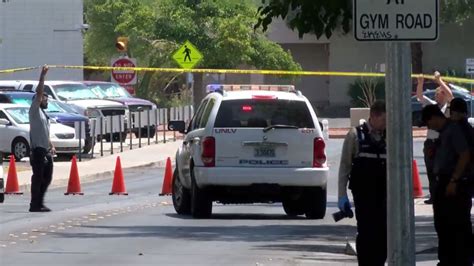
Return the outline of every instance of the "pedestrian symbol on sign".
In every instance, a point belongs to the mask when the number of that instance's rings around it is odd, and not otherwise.
[[[185,48],[183,53],[185,54],[184,61],[185,63],[187,58],[188,60],[189,58],[190,63],[192,61],[190,56],[191,52],[191,50],[186,46],[188,45],[184,45]]]

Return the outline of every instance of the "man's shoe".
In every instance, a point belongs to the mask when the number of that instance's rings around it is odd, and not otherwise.
[[[47,207],[43,206],[41,207],[30,207],[29,212],[49,212],[52,210]]]
[[[41,208],[42,212],[51,212],[51,209],[43,205]]]
[[[426,200],[425,199],[424,203],[429,205],[433,204],[433,202],[432,198],[430,198]]]

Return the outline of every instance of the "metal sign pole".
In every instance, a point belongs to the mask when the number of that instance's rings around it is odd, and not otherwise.
[[[148,147],[150,144],[150,111],[148,108],[147,113],[147,139],[148,137],[147,143]]]
[[[100,147],[101,151],[100,152],[101,156],[103,156],[103,139],[105,135],[104,136],[103,125],[103,118],[101,115],[100,120],[100,137],[101,135],[100,142]]]
[[[155,144],[158,144],[158,123],[159,125],[158,118],[158,109],[156,109],[158,108],[154,109],[155,117]]]
[[[79,162],[83,161],[82,160],[82,122],[84,121],[79,121],[79,155],[78,153],[79,158]]]
[[[93,135],[92,136],[92,142],[91,146],[92,144],[91,158],[94,158],[94,152],[95,148],[96,136],[97,135],[96,132],[97,129],[96,128],[97,119],[95,118],[93,118],[92,121],[92,127],[91,131]]]
[[[163,110],[162,108],[163,114],[163,143],[166,143],[166,131],[167,127],[166,129],[168,123],[167,120],[167,110],[169,109],[165,108]]]
[[[113,150],[114,136],[113,138],[114,134],[113,121],[113,116],[111,116],[109,117],[110,123],[108,123],[110,126],[110,141],[111,147],[110,154],[113,154]]]
[[[120,152],[123,152],[123,142],[122,138],[123,134],[124,133],[126,132],[122,132],[122,117],[120,113],[119,116],[119,126],[120,138],[119,136],[120,140]],[[125,135],[126,137],[126,134]]]
[[[386,42],[386,53],[387,71],[385,79],[386,87],[387,131],[387,226],[388,254],[387,259],[388,265],[407,266],[415,266],[414,209],[412,175],[413,144],[411,118],[411,84],[410,80],[411,72],[411,61],[410,44],[406,42]]]
[[[132,150],[133,146],[133,139],[132,124],[132,117],[134,114],[135,113],[131,112],[129,114],[129,124],[130,140],[130,150]]]
[[[179,111],[177,107],[175,107],[174,112],[174,120],[179,120],[179,113],[178,113]],[[173,141],[176,141],[176,131],[173,131]]]
[[[142,130],[142,126],[141,121],[142,112],[140,109],[138,112],[138,133],[139,143],[138,147],[141,148],[141,141],[142,133],[141,135]]]
[[[470,90],[471,96],[470,94],[471,99],[470,104],[470,116],[468,117],[474,117],[474,113],[473,110],[474,106],[473,101],[473,84],[471,81],[470,86]],[[472,79],[474,78],[474,74],[471,74],[470,77]]]

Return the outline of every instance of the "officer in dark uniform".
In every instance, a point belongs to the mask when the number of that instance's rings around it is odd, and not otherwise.
[[[468,143],[467,135],[463,131],[459,124],[449,120],[444,115],[436,105],[428,105],[422,111],[422,118],[429,128],[438,131],[440,135],[437,141],[436,152],[433,171],[436,176],[436,182],[433,205],[434,221],[435,227],[438,237],[438,252],[439,266],[473,266],[471,250],[472,244],[472,235],[471,210],[472,206],[471,193],[469,186],[470,149]]]
[[[352,191],[357,222],[357,237],[356,241],[357,255],[359,265],[384,265],[387,255],[386,186],[386,143],[385,138],[386,118],[385,103],[382,101],[376,101],[370,108],[370,117],[368,122],[352,129],[347,135],[344,142],[339,173],[338,189],[339,199],[338,205],[340,210],[344,213],[346,205],[350,203],[347,194],[347,184]]]

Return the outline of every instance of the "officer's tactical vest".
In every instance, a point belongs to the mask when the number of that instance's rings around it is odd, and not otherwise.
[[[358,144],[358,153],[353,160],[349,188],[353,190],[355,189],[370,192],[373,190],[381,191],[381,190],[385,191],[386,183],[386,147],[385,136],[382,136],[381,140],[377,141],[370,135],[368,127],[366,123],[356,127]]]

